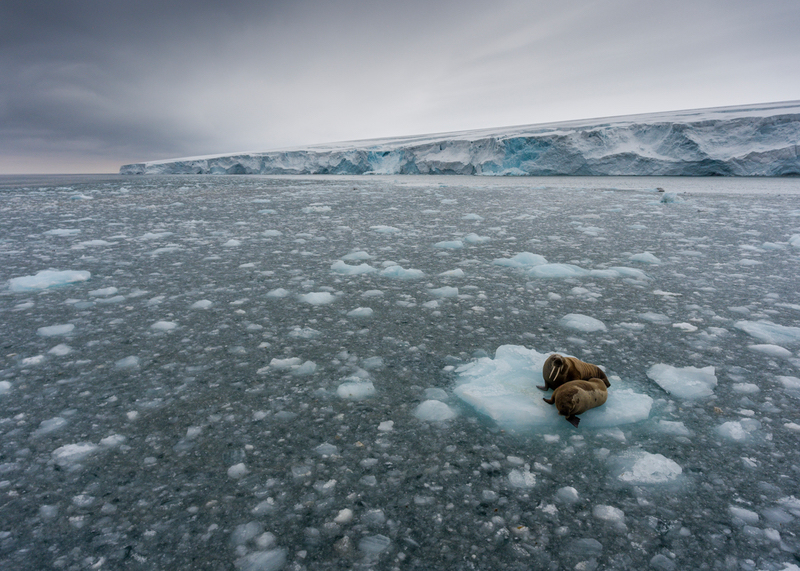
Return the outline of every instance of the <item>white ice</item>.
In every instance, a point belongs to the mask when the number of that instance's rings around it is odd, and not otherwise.
[[[551,395],[538,389],[536,385],[543,385],[542,366],[550,353],[540,353],[522,346],[506,345],[498,347],[494,358],[484,357],[456,369],[458,377],[454,393],[465,402],[504,428],[513,430],[550,429],[569,424],[558,413],[554,406],[544,402],[542,398]],[[649,396],[636,392],[621,380],[615,380],[609,389],[606,404],[582,414],[580,428],[604,428],[638,422],[648,418],[653,401]]]
[[[717,379],[715,375],[715,368],[711,366],[700,368],[690,366],[681,368],[663,364],[657,364],[650,367],[646,374],[668,393],[683,399],[695,399],[708,397],[712,395],[717,384]]]
[[[603,322],[599,320],[586,315],[570,313],[564,316],[558,323],[564,328],[577,330],[586,333],[601,331],[606,331],[607,328]]]
[[[768,344],[772,344],[781,346],[786,345],[792,345],[800,343],[800,327],[786,326],[773,323],[769,321],[762,320],[760,321],[737,321],[733,326]]]
[[[26,276],[8,279],[8,287],[11,292],[25,292],[38,290],[86,281],[90,279],[91,275],[90,271],[78,270],[67,270],[63,271],[53,270],[43,270],[32,276]]]

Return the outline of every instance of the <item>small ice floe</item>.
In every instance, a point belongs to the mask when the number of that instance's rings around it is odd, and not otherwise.
[[[249,471],[244,463],[237,463],[237,464],[230,466],[227,471],[228,476],[233,479],[240,479],[248,473]]]
[[[464,243],[460,240],[454,240],[450,241],[441,241],[434,244],[434,248],[444,249],[448,249],[455,250],[464,248]]]
[[[173,330],[177,328],[178,324],[176,322],[161,320],[156,322],[151,325],[151,329],[158,331],[162,331],[164,332]]]
[[[317,204],[313,204],[302,208],[302,212],[307,214],[316,213],[320,213],[331,212],[331,207],[327,205]]]
[[[438,275],[441,277],[462,278],[466,275],[462,269],[458,268],[459,269],[450,270],[443,272]]]
[[[2,395],[6,394],[10,391],[12,386],[10,382],[8,381],[0,381],[0,395]]]
[[[386,234],[398,233],[401,231],[398,228],[386,225],[376,225],[369,228],[377,233]]]
[[[445,403],[438,400],[426,400],[417,406],[414,411],[414,416],[421,420],[433,422],[445,421],[456,417],[457,413]]]
[[[439,288],[429,289],[428,292],[431,296],[438,298],[450,298],[457,297],[459,292],[458,287],[445,286]]]
[[[286,565],[287,557],[287,549],[282,548],[256,551],[236,559],[234,563],[234,567],[242,571],[277,571],[281,569]]]
[[[475,213],[469,213],[464,215],[463,215],[461,219],[463,220],[470,221],[481,221],[485,219],[481,216]]]
[[[25,276],[9,279],[7,283],[10,291],[15,292],[26,292],[40,290],[89,280],[91,276],[90,271],[82,271],[68,270],[64,271],[52,270],[43,270],[32,276]]]
[[[54,236],[65,237],[74,236],[80,233],[81,231],[80,229],[72,228],[59,228],[43,232],[43,234],[49,236]]]
[[[315,329],[309,327],[305,327],[295,326],[289,331],[288,336],[292,338],[309,340],[314,339],[320,336],[321,332]]]
[[[458,377],[454,394],[477,411],[487,416],[503,428],[514,430],[557,429],[568,424],[557,412],[553,406],[544,402],[542,397],[547,394],[537,389],[535,385],[543,385],[542,366],[550,353],[542,353],[520,346],[505,345],[498,347],[494,357],[481,357],[456,369]],[[647,419],[654,400],[646,395],[634,392],[622,379],[614,379],[606,403],[581,415],[581,428],[604,428],[622,425]]]
[[[589,333],[599,331],[606,331],[607,328],[603,322],[589,316],[581,314],[569,314],[560,319],[559,324],[564,328],[577,330],[582,332]]]
[[[697,331],[698,328],[694,325],[687,322],[680,323],[676,323],[672,324],[672,327],[687,332],[692,332]]]
[[[357,261],[368,260],[374,257],[364,250],[356,250],[344,256],[341,260],[348,261]]]
[[[521,468],[516,468],[511,470],[508,475],[508,481],[511,486],[520,489],[529,489],[535,486],[536,482],[536,475],[530,471],[530,467],[526,464]]]
[[[729,508],[729,512],[736,524],[743,525],[749,525],[753,526],[758,524],[760,517],[756,512],[737,506],[730,505]]]
[[[555,494],[555,500],[561,503],[572,505],[578,503],[580,500],[580,496],[578,492],[574,487],[570,486],[565,486],[557,490]]]
[[[277,288],[267,292],[266,297],[279,299],[287,297],[290,293],[289,291],[283,288]]]
[[[650,252],[643,252],[645,253],[635,254],[630,256],[628,260],[635,262],[646,264],[656,265],[661,264],[661,260]]]
[[[372,317],[374,312],[373,309],[366,307],[359,307],[352,310],[347,313],[347,317],[354,318],[367,318]]]
[[[68,425],[68,421],[64,418],[59,416],[41,422],[38,428],[32,434],[33,437],[40,437],[45,436],[62,429]]]
[[[363,263],[358,265],[350,265],[341,260],[340,260],[331,265],[331,270],[336,273],[344,275],[359,275],[378,271],[367,263]]]
[[[271,229],[263,232],[262,233],[263,236],[269,238],[282,236],[283,234],[282,232],[278,230]]]
[[[70,334],[75,328],[74,324],[62,324],[60,325],[56,325],[41,327],[37,329],[37,333],[39,336],[46,337],[61,336]]]
[[[316,306],[330,304],[336,300],[336,296],[331,293],[326,291],[314,292],[298,295],[298,300],[304,303]]]
[[[399,265],[395,264],[384,268],[380,273],[381,276],[396,279],[408,280],[419,279],[425,276],[424,271],[417,269],[406,269]]]
[[[31,367],[39,365],[45,362],[45,355],[37,355],[36,356],[24,358],[20,360],[20,366],[24,368],[27,367]]]
[[[173,235],[173,232],[165,231],[160,232],[148,232],[139,237],[139,240],[145,241],[158,240],[168,237]]]
[[[68,354],[72,351],[71,347],[65,344],[58,344],[49,350],[48,353],[57,356],[64,356]]]
[[[531,267],[544,265],[548,263],[544,257],[540,255],[528,252],[521,252],[509,258],[500,258],[493,261],[494,265],[516,268],[531,268]]]
[[[611,460],[617,479],[626,483],[636,485],[664,484],[676,481],[682,474],[682,467],[674,461],[660,454],[652,454],[642,450],[632,450],[612,458]]]
[[[204,310],[208,309],[213,305],[212,301],[203,299],[205,300],[200,300],[193,303],[190,307],[192,309],[197,309]]]
[[[364,536],[359,542],[359,550],[368,556],[375,556],[387,550],[391,544],[391,539],[383,535],[377,534],[378,535]]]
[[[231,239],[221,245],[226,248],[231,248],[238,247],[241,245],[241,241],[236,239]]]
[[[491,241],[491,238],[487,236],[481,236],[475,233],[470,233],[465,235],[463,239],[464,242],[469,245],[478,245],[487,243]]]
[[[89,291],[88,294],[91,297],[106,297],[114,295],[118,293],[118,288],[112,286],[112,287],[103,288]]]
[[[791,345],[800,343],[800,327],[784,326],[763,320],[761,321],[739,321],[734,323],[734,327],[743,331],[767,344],[772,344],[781,346],[786,345]]]
[[[791,376],[778,376],[777,379],[785,388],[794,391],[800,391],[800,378],[795,377]]]
[[[366,371],[360,371],[360,372],[345,378],[341,384],[337,387],[337,395],[342,398],[350,400],[362,400],[372,396],[377,392]]]
[[[94,453],[98,451],[99,447],[93,443],[87,442],[68,444],[60,447],[52,452],[52,459],[58,465],[64,467],[71,466],[79,463]]]
[[[716,428],[717,433],[724,438],[737,442],[744,442],[750,439],[753,434],[761,427],[761,423],[754,419],[750,418],[746,418],[738,421],[729,421],[724,423]]]
[[[767,355],[771,357],[788,359],[793,356],[792,352],[780,346],[772,344],[756,344],[752,345],[748,345],[748,349]]]
[[[692,399],[703,398],[711,396],[717,384],[714,366],[708,366],[703,368],[691,367],[679,368],[664,364],[656,364],[649,368],[646,374],[668,393],[683,399]]]
[[[119,360],[115,364],[115,368],[119,370],[129,370],[138,369],[140,364],[140,359],[136,356],[129,356]]]
[[[381,432],[389,432],[393,431],[394,425],[394,421],[390,420],[379,423],[377,430]]]

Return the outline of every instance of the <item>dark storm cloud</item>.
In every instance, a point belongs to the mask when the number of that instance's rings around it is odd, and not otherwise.
[[[0,172],[114,170],[124,162],[345,140],[641,112],[799,98],[800,37],[795,30],[800,8],[795,0],[767,0],[756,4],[739,0],[644,2],[637,0],[576,1],[502,0],[491,3],[464,0],[227,2],[211,1],[5,1],[0,4]]]

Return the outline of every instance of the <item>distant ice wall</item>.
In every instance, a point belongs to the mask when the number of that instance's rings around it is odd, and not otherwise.
[[[121,167],[120,174],[447,174],[503,176],[528,175],[753,176],[800,176],[800,101],[758,106],[719,108],[509,128],[314,146],[288,150],[188,158],[130,164]]]

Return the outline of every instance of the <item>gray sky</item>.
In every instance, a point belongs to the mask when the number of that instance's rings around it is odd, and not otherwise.
[[[3,0],[0,4],[0,174],[114,172],[124,163],[205,154],[267,150],[289,146],[640,113],[800,99],[800,3],[796,0],[504,0],[340,0],[235,1],[193,0]]]

